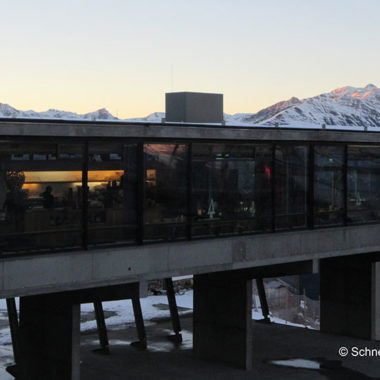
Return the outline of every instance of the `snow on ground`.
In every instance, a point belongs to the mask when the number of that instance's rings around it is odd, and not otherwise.
[[[123,324],[134,324],[134,317],[132,304],[131,300],[122,300],[118,301],[103,302],[103,310],[116,313],[117,314],[106,319],[107,326],[113,326]],[[168,303],[166,295],[162,295],[158,296],[152,296],[145,298],[140,298],[141,306],[144,318],[144,320],[150,320],[160,318],[166,318],[170,317],[170,313],[169,309],[162,309],[160,305],[168,305]],[[192,312],[193,304],[193,291],[189,290],[184,295],[176,295],[176,300],[179,307],[187,308],[190,310],[183,311],[179,311],[180,316],[181,315]],[[81,323],[81,331],[88,331],[86,330],[96,329],[96,320],[84,322]],[[93,312],[93,304],[81,304],[81,312]]]
[[[315,369],[319,369],[321,368],[321,364],[316,361],[312,360],[304,359],[291,359],[289,360],[276,360],[269,362],[272,364],[278,365],[280,366],[284,366],[296,368]]]
[[[103,308],[105,312],[111,312],[112,315],[105,319],[108,327],[121,325],[134,326],[134,317],[132,304],[131,300],[121,300],[117,301],[103,302]],[[145,321],[150,321],[154,319],[169,318],[170,314],[166,295],[161,295],[157,296],[151,296],[141,299],[141,307]],[[0,363],[11,361],[12,355],[11,340],[6,311],[6,303],[3,298],[0,302]],[[193,290],[187,290],[183,295],[176,294],[177,305],[180,309],[178,314],[183,315],[192,313],[193,303]],[[254,303],[256,306],[252,311],[252,319],[258,320],[263,318],[258,295],[255,296]],[[81,331],[87,331],[96,329],[96,320],[88,320],[81,323]],[[292,326],[307,328],[312,327],[299,324],[291,323],[276,317],[270,316],[272,323],[284,324]],[[88,314],[94,312],[93,304],[81,304],[81,313]]]
[[[131,300],[121,300],[117,301],[102,302],[104,311],[114,314],[106,319],[107,326],[114,326],[124,324],[134,324],[134,314]],[[168,303],[166,295],[161,295],[157,296],[151,296],[144,298],[140,298],[141,306],[144,318],[147,321],[154,319],[169,318],[170,314],[169,308],[167,307]],[[7,322],[6,311],[6,302],[2,299],[0,302],[0,345],[6,345],[11,343],[11,339]],[[178,311],[181,316],[192,312],[193,304],[193,290],[187,290],[183,295],[176,294],[177,307],[187,309]],[[263,318],[260,305],[259,296],[254,296],[257,307],[252,310],[252,319],[258,320]],[[81,323],[81,331],[88,331],[96,328],[96,320],[88,320]],[[292,326],[305,327],[304,325],[291,323],[279,318],[271,316],[271,321],[275,323],[291,325]],[[93,304],[81,304],[81,313],[90,313],[94,311]]]
[[[0,299],[0,380],[10,380],[14,378],[5,372],[5,368],[8,364],[13,362],[13,353],[6,309],[6,303],[4,299]],[[121,300],[117,301],[103,302],[103,308],[105,312],[111,312],[111,316],[106,319],[106,326],[113,327],[123,325],[123,327],[134,327],[134,317],[132,304],[131,300]],[[140,300],[144,318],[147,325],[152,319],[166,318],[170,318],[170,312],[166,295],[161,295],[157,296],[150,296]],[[193,305],[193,290],[187,290],[183,295],[177,294],[176,299],[180,315],[192,313]],[[256,306],[252,311],[252,319],[258,320],[263,318],[261,311],[260,304],[258,296],[254,296],[254,303]],[[89,320],[81,323],[81,332],[97,329],[95,320]],[[306,328],[311,326],[306,326],[287,322],[287,321],[271,316],[271,322]],[[94,312],[93,304],[82,304],[81,309],[82,315],[89,315]],[[184,343],[184,347],[191,347],[192,343],[192,334],[183,330]],[[151,344],[149,349],[154,350],[158,348]],[[162,346],[158,349],[162,350]]]
[[[261,309],[259,296],[254,294],[253,299],[253,304],[257,306],[252,309],[252,319],[255,320],[259,320],[263,319],[262,311]],[[269,317],[271,322],[273,323],[280,324],[289,325],[289,326],[306,328],[313,329],[310,325],[297,324],[297,323],[290,322],[280,318],[270,315]]]

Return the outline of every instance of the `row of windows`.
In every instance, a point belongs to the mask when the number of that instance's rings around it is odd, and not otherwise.
[[[173,240],[217,236],[374,222],[380,220],[380,147],[359,145],[255,144],[212,144],[208,143],[176,144],[149,144],[94,142],[83,144],[0,143],[0,251],[13,252],[87,247],[114,244]]]

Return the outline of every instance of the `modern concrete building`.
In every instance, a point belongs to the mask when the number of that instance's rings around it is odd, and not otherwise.
[[[79,303],[132,298],[137,317],[142,314],[138,300],[139,285],[148,280],[194,273],[194,354],[201,358],[225,361],[245,369],[251,368],[251,325],[252,279],[293,274],[321,272],[321,331],[380,340],[380,133],[319,129],[225,127],[207,124],[98,122],[47,120],[0,119],[0,249],[0,296],[8,300],[18,379],[79,379]],[[20,317],[15,316],[13,297],[20,297]],[[145,346],[145,337],[141,328],[139,341]]]

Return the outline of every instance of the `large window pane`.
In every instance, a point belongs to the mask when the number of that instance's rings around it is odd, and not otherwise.
[[[344,162],[344,146],[315,146],[314,153],[314,226],[340,225],[343,224],[344,198],[343,168]]]
[[[163,240],[172,240],[185,238],[186,234],[187,208],[187,192],[188,186],[187,169],[188,163],[187,154],[188,150],[186,145],[182,144],[144,144],[145,168],[145,189],[144,212],[145,223],[144,230],[144,237],[146,241]]]
[[[279,229],[306,227],[307,221],[307,188],[308,178],[307,171],[308,163],[307,154],[308,150],[306,146],[300,146],[278,145],[275,152],[276,166],[275,194],[276,212],[276,228]]]
[[[236,234],[268,229],[271,227],[271,147],[264,145],[212,144],[193,144],[193,169],[192,198],[194,220],[193,227],[193,236]]]
[[[132,241],[136,241],[137,222],[136,218],[137,192],[137,173],[136,169],[137,161],[137,146],[133,144],[128,145],[124,144],[101,142],[91,142],[89,146],[88,177],[88,243],[97,245],[104,244],[115,244]]]
[[[11,252],[76,247],[81,246],[82,212],[82,154],[83,148],[80,144],[74,145],[3,143],[0,147],[0,201],[2,208],[0,215],[0,243],[2,251]]]
[[[360,146],[348,146],[348,171],[347,175],[348,197],[347,203],[348,211],[348,223],[359,223],[380,220],[380,147]]]

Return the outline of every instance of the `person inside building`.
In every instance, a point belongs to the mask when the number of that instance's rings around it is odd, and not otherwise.
[[[47,186],[44,192],[39,195],[43,198],[43,207],[48,209],[50,208],[54,208],[54,197],[52,193],[52,188],[51,186]]]

